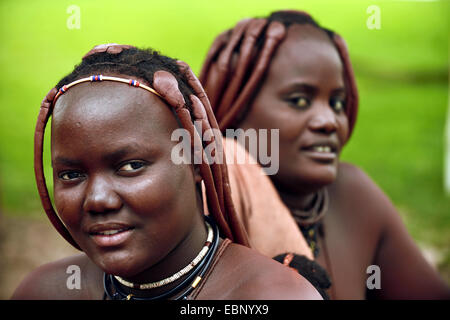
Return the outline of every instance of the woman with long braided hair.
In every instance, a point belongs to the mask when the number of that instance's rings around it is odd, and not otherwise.
[[[392,298],[450,298],[449,289],[437,273],[425,260],[410,236],[393,204],[366,174],[356,167],[339,161],[339,154],[353,132],[358,111],[358,92],[346,44],[338,34],[320,26],[305,12],[291,10],[274,12],[268,18],[246,19],[239,22],[235,27],[220,34],[213,43],[207,55],[200,76],[221,130],[225,133],[228,128],[279,129],[279,145],[273,146],[268,138],[268,150],[279,150],[279,171],[270,178],[296,222],[287,222],[286,233],[302,232],[320,265],[326,269],[331,279],[330,297],[335,299]],[[286,264],[302,269],[301,251],[275,257]],[[259,232],[262,238],[256,239],[249,232],[249,243],[258,243],[254,247],[263,253],[273,239]],[[270,231],[271,221],[266,220],[264,226],[253,226]],[[297,224],[295,232],[291,224]]]
[[[35,134],[35,171],[38,190],[47,216],[60,234],[83,253],[45,265],[32,272],[15,291],[12,299],[110,299],[131,300],[183,299],[321,299],[320,295],[309,282],[291,270],[248,248],[247,235],[237,218],[231,196],[226,163],[208,163],[205,150],[213,144],[214,150],[222,152],[221,137],[204,142],[193,121],[200,121],[204,131],[218,127],[201,85],[187,65],[150,50],[112,44],[98,46],[89,52],[78,66],[47,94],[40,108]],[[53,172],[55,210],[50,199],[43,171],[43,146],[45,126],[51,115],[51,156]],[[187,132],[189,150],[200,162],[174,163],[173,150],[177,143],[171,139],[172,133],[181,127]],[[71,287],[66,270],[77,266],[81,277],[78,289]]]

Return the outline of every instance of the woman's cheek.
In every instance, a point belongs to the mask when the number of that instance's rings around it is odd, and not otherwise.
[[[54,197],[56,210],[58,215],[63,222],[69,229],[73,229],[80,225],[82,214],[81,210],[82,206],[80,200],[72,192],[59,190],[58,187],[55,187]]]
[[[167,174],[168,169],[162,169],[157,171],[157,174],[151,175],[145,175],[141,177],[127,180],[117,186],[117,190],[121,190],[120,195],[126,206],[135,212],[144,215],[152,214],[153,215],[164,214],[170,211],[175,201],[174,200],[179,195],[181,182],[173,177],[177,175],[177,172],[172,172],[169,178]]]

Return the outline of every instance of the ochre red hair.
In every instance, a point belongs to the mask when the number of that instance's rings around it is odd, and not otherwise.
[[[295,18],[301,17],[310,21],[319,28],[320,28],[306,12],[290,10],[277,12],[283,14],[288,14],[293,21],[286,25],[279,21],[259,18],[242,20],[232,29],[228,30],[217,36],[210,48],[202,68],[199,78],[207,93],[221,130],[236,126],[241,119],[237,118],[244,114],[262,81],[278,46],[283,42],[287,32],[288,25],[295,24]],[[358,94],[354,75],[346,43],[340,36],[327,30],[328,33],[338,52],[343,64],[345,85],[347,96],[346,109],[349,125],[349,138],[355,125],[358,108]]]

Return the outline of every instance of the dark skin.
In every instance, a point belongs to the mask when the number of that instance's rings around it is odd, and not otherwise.
[[[247,116],[239,126],[244,129],[280,129],[280,171],[271,177],[283,200],[291,208],[305,209],[312,204],[315,193],[321,188],[326,187],[330,197],[329,208],[323,222],[326,234],[319,242],[320,252],[317,260],[332,276],[333,287],[330,293],[333,299],[363,299],[369,297],[389,299],[440,298],[450,298],[450,291],[438,274],[425,260],[409,235],[398,213],[392,203],[367,175],[355,166],[339,162],[339,155],[348,137],[348,121],[344,111],[345,105],[345,92],[342,63],[336,50],[325,33],[309,25],[293,25],[288,30],[287,37],[279,47],[269,67],[267,75],[251,106]],[[366,291],[367,267],[371,265],[379,265],[381,272],[381,289]],[[326,263],[325,246],[331,263]]]
[[[170,142],[170,133],[179,126],[171,111],[154,95],[143,90],[132,90],[118,83],[102,83],[100,87],[82,83],[58,100],[52,120],[52,160],[56,209],[74,239],[95,264],[108,273],[119,275],[133,282],[150,282],[159,280],[171,275],[186,266],[200,251],[206,239],[206,233],[194,186],[196,177],[191,165],[174,165],[170,160],[170,151],[175,142]],[[130,228],[124,242],[111,246],[96,243],[94,232],[119,229]]]
[[[52,157],[55,203],[59,215],[74,239],[82,249],[84,253],[45,265],[32,272],[15,291],[12,299],[101,299],[103,295],[103,271],[120,276],[131,282],[144,283],[160,280],[172,275],[190,263],[203,247],[206,239],[206,232],[200,199],[196,190],[196,183],[202,179],[192,165],[176,165],[171,160],[171,150],[178,142],[170,140],[172,131],[179,127],[177,121],[169,107],[157,96],[149,92],[118,83],[105,82],[99,84],[85,83],[73,87],[57,101],[52,120]],[[287,299],[320,298],[311,285],[301,278],[296,277],[284,283],[294,283],[285,292]],[[81,290],[69,290],[66,285],[68,277],[66,270],[69,265],[78,265],[81,271]],[[163,293],[181,282],[183,278],[175,282],[159,288],[144,291],[132,290],[135,295],[155,296]],[[275,271],[279,280],[286,279],[287,270],[258,255],[261,264],[269,262],[267,272]],[[249,292],[241,289],[237,294],[257,298],[256,291]],[[251,257],[254,252],[234,244],[233,250],[248,250]]]

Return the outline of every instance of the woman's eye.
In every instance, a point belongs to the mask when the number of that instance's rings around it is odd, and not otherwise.
[[[344,110],[345,108],[345,100],[339,99],[332,99],[330,103],[331,107],[336,111],[334,112],[340,112]]]
[[[83,177],[83,175],[81,173],[73,171],[74,172],[64,172],[59,175],[59,178],[62,180],[68,181],[78,179]]]
[[[122,172],[132,172],[137,170],[141,168],[145,165],[143,162],[135,161],[124,164],[121,168],[120,166],[119,171]]]
[[[305,97],[299,96],[297,97],[293,97],[288,100],[297,108],[302,109],[303,109],[308,107],[310,103],[309,99]]]

